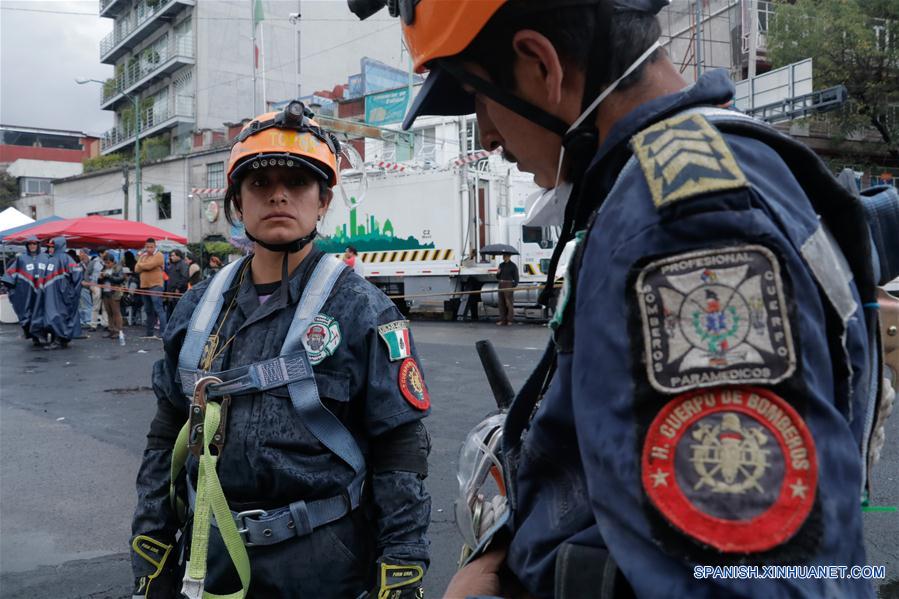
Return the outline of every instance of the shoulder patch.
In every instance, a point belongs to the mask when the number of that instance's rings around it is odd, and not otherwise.
[[[730,384],[775,384],[791,376],[795,370],[797,360],[792,338],[779,262],[773,253],[763,246],[747,245],[684,253],[652,262],[640,271],[635,284],[636,296],[641,315],[647,377],[652,387],[661,393],[672,394],[692,389]]]
[[[399,369],[398,382],[400,390],[404,398],[415,408],[423,411],[428,409],[430,405],[430,398],[418,365],[414,358],[406,358],[401,364]]]
[[[639,161],[652,194],[653,202],[657,209],[677,201],[701,194],[741,188],[747,186],[747,181],[720,133],[700,114],[676,116],[658,123],[636,134],[631,141],[631,148]]]
[[[396,361],[410,357],[411,353],[409,329],[409,322],[406,320],[398,320],[382,325],[378,326],[379,335],[387,347],[390,361]]]
[[[310,362],[314,366],[320,363],[326,358],[334,354],[342,339],[339,324],[335,319],[324,314],[320,313],[315,316],[302,337],[302,342]]]
[[[641,466],[642,486],[652,505],[682,534],[725,553],[757,553],[778,547],[793,538],[808,518],[814,504],[818,478],[816,452],[812,435],[801,417],[786,401],[766,389],[747,387],[726,387],[708,391],[699,391],[677,396],[665,405],[652,422],[644,441]]]

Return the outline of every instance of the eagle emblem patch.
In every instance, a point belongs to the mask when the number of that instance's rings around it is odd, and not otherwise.
[[[651,192],[653,201],[656,208],[696,195],[745,187],[748,183],[722,136],[705,118],[697,114],[672,117],[640,132],[631,139],[631,147],[640,164]]]
[[[641,473],[643,488],[654,507],[679,531],[722,552],[743,553],[767,551],[792,539],[809,515],[814,503],[817,485],[816,449],[811,434],[801,417],[787,402],[768,390],[749,387],[729,387],[680,395],[666,404],[650,425],[643,447]]]
[[[746,245],[680,254],[650,263],[639,273],[635,286],[641,317],[647,377],[653,388],[661,393],[677,393],[692,389],[727,384],[775,384],[791,376],[796,368],[796,360],[779,263],[771,251],[761,246]]]

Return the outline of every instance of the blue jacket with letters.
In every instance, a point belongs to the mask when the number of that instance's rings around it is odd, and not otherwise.
[[[507,455],[515,456],[513,535],[506,562],[528,591],[539,597],[553,597],[558,555],[570,545],[605,549],[638,596],[657,597],[872,597],[871,582],[864,580],[802,578],[758,580],[694,577],[696,565],[865,565],[860,498],[864,475],[861,461],[870,373],[864,308],[850,268],[800,183],[774,148],[752,137],[719,131],[714,122],[726,112],[712,108],[730,101],[734,88],[723,71],[703,75],[694,86],[644,104],[615,125],[588,169],[582,196],[599,205],[577,251],[581,259],[568,274],[577,282],[557,335],[557,369],[525,432],[506,430]]]

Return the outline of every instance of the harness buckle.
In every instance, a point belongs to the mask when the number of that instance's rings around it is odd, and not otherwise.
[[[199,458],[202,453],[204,440],[204,422],[205,416],[207,387],[212,384],[219,384],[222,382],[219,378],[212,376],[204,376],[195,383],[189,418],[188,449],[195,456]],[[217,447],[221,452],[221,447]]]
[[[240,512],[235,515],[235,521],[238,528],[237,532],[241,537],[247,547],[255,546],[255,543],[250,542],[247,537],[249,530],[247,526],[246,519],[251,517],[262,516],[267,516],[268,512],[261,509],[255,509],[253,510],[248,510]]]

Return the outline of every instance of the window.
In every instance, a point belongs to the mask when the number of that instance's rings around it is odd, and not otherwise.
[[[548,229],[544,227],[524,226],[522,228],[522,242],[538,244],[543,249],[549,249],[553,248],[555,244]]]
[[[157,215],[159,220],[171,219],[171,192],[165,192],[157,195]]]
[[[463,153],[470,153],[478,150],[482,148],[481,143],[480,145],[479,131],[476,120],[473,119],[466,122],[466,146]]]
[[[22,195],[45,195],[51,193],[51,179],[26,178],[21,178],[20,187]]]
[[[415,131],[414,142],[414,156],[416,160],[425,161],[436,161],[436,129],[431,127]]]
[[[213,163],[207,164],[206,185],[207,188],[220,189],[225,187],[224,176],[224,162]]]

